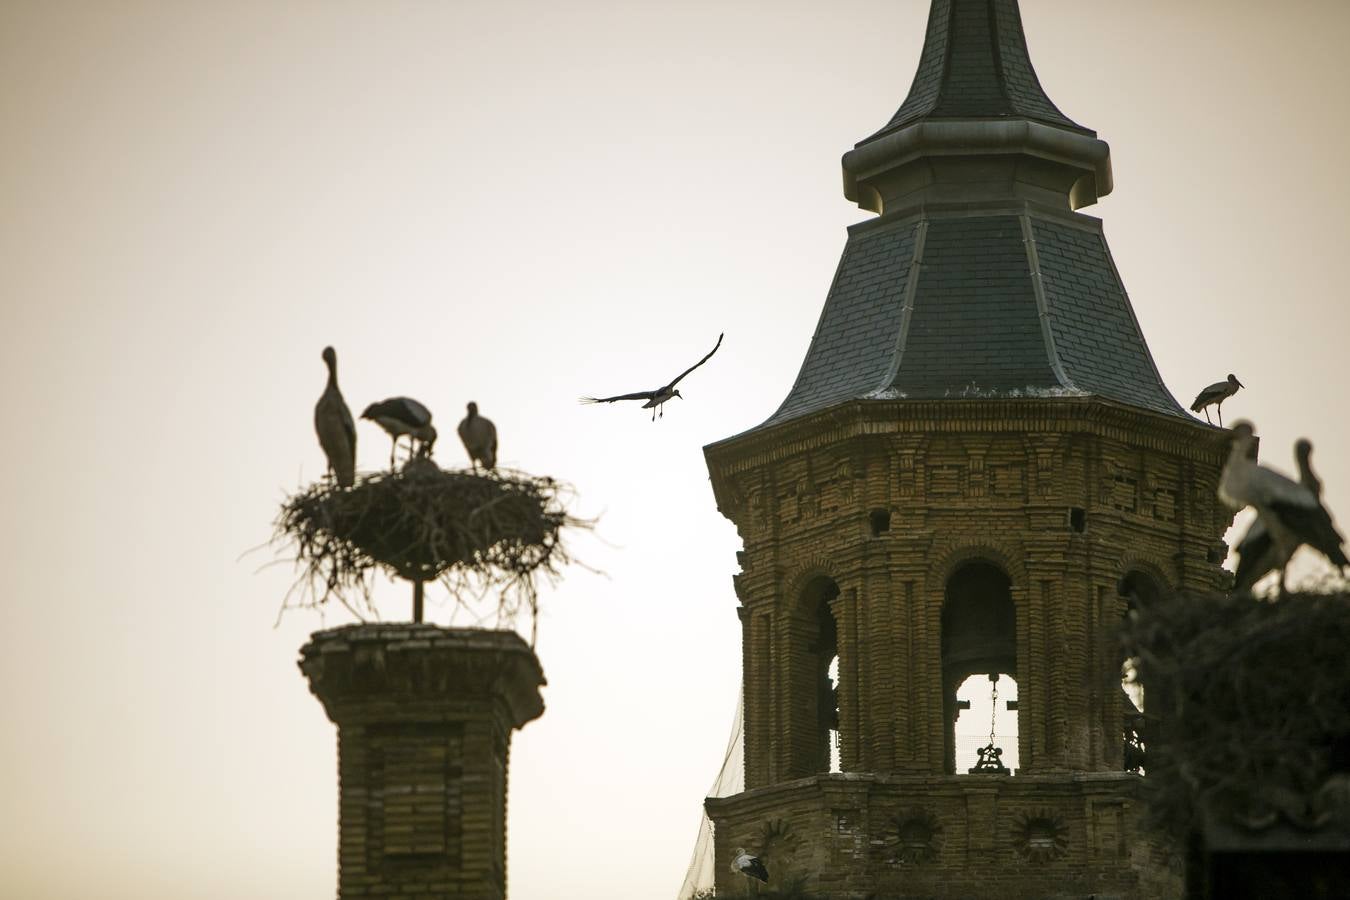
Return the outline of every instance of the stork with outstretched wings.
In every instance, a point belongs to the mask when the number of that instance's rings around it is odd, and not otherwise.
[[[698,362],[684,371],[666,385],[654,390],[637,392],[604,398],[582,397],[580,403],[608,403],[627,400],[646,400],[642,407],[653,409],[652,422],[659,415],[663,417],[663,403],[675,397],[683,398],[676,385],[693,371],[708,361],[720,347],[724,334],[719,334],[718,340],[713,349]]]

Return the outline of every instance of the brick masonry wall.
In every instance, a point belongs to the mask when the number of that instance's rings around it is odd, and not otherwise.
[[[502,900],[506,896],[505,815],[510,732],[543,713],[539,689],[544,681],[536,656],[515,633],[419,625],[357,625],[317,632],[302,650],[300,666],[339,732],[339,898],[452,898]]]
[[[831,607],[838,629],[841,763],[846,773],[940,779],[908,783],[918,806],[930,788],[946,798],[931,813],[952,820],[967,848],[960,860],[972,883],[1007,877],[1012,893],[979,893],[952,873],[912,896],[1040,896],[1079,865],[1073,889],[1101,876],[1130,896],[1152,896],[1128,885],[1171,884],[1170,876],[1147,868],[1153,856],[1119,801],[1067,802],[1055,792],[1091,773],[1122,779],[1120,658],[1112,630],[1126,609],[1116,584],[1129,571],[1143,572],[1166,588],[1210,590],[1222,584],[1220,540],[1232,517],[1214,498],[1227,444],[1223,431],[1097,399],[1049,398],[1032,400],[856,402],[706,449],[719,509],[735,523],[745,545],[735,582],[744,633],[745,759],[747,787],[765,789],[816,774],[809,764],[818,728],[810,682],[814,629],[806,588],[823,575],[840,589]],[[949,785],[940,620],[947,581],[961,565],[974,561],[991,562],[1007,574],[1016,617],[1019,777],[997,791],[1000,828],[968,831],[980,793],[956,816],[952,791],[973,790],[962,775]],[[795,847],[822,888],[875,889],[888,884],[889,868],[838,851],[842,837],[819,802],[784,796],[781,810],[760,804],[744,846],[755,850],[754,829],[776,821],[794,823]],[[1038,794],[1074,837],[1056,867],[1017,868],[1008,817],[1032,816]],[[1108,866],[1089,842],[1108,832],[1122,849]],[[715,816],[719,874],[731,848],[721,831],[738,829]],[[868,841],[879,824],[867,818]]]

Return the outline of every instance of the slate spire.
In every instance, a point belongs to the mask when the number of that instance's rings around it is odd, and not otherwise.
[[[1044,93],[1029,58],[1017,0],[938,0],[932,4],[923,53],[908,96],[882,133],[922,118],[931,119],[1021,117],[1090,134],[1095,134],[1066,117]]]
[[[909,95],[886,126],[843,156],[845,195],[882,217],[853,227],[797,381],[779,409],[761,428],[852,401],[1098,397],[1162,415],[1190,419],[1160,379],[1097,220],[1075,212],[1112,189],[1109,146],[1050,102],[1030,64],[1017,0],[932,0],[924,48]]]
[[[843,159],[846,196],[868,210],[880,213],[921,202],[971,199],[973,184],[981,184],[979,197],[1014,196],[1072,210],[1089,205],[1112,190],[1109,147],[1091,131],[1065,116],[1045,94],[1030,62],[1017,0],[933,0],[920,62],[907,98],[885,127],[858,143]]]

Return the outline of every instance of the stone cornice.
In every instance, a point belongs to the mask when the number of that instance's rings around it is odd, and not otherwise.
[[[1227,448],[1228,432],[1202,423],[1182,420],[1094,396],[1041,398],[934,400],[855,400],[778,424],[757,428],[703,447],[720,507],[728,478],[849,439],[874,435],[1001,433],[1010,432],[1060,434],[1089,432],[1136,446],[1211,465],[1221,465]]]
[[[1026,119],[970,119],[951,121],[919,121],[869,139],[843,155],[842,161],[845,197],[868,208],[859,186],[881,180],[888,174],[923,158],[942,156],[962,157],[1019,154],[1044,160],[1079,173],[1078,195],[1071,204],[1072,208],[1090,205],[1113,189],[1109,144],[1090,135]]]
[[[338,723],[343,711],[371,703],[386,703],[399,697],[411,702],[456,705],[504,701],[512,726],[517,728],[542,714],[544,705],[538,689],[546,683],[538,659],[523,639],[513,632],[463,628],[448,628],[427,624],[370,624],[347,625],[316,632],[302,649],[298,664],[331,718]]]
[[[767,815],[780,810],[788,803],[805,794],[820,794],[829,790],[851,789],[856,791],[893,790],[903,795],[929,797],[943,793],[959,794],[971,791],[985,791],[1036,796],[1044,792],[1120,793],[1134,798],[1142,787],[1143,777],[1127,772],[1067,772],[1045,775],[914,775],[867,773],[843,773],[823,774],[748,790],[728,797],[708,797],[704,804],[710,814],[718,815],[732,809],[741,815],[759,808]]]

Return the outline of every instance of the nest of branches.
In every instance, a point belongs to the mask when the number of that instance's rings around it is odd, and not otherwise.
[[[1154,822],[1180,836],[1192,829],[1203,811],[1215,811],[1251,829],[1281,818],[1309,828],[1331,820],[1343,821],[1347,812],[1345,789],[1350,760],[1350,595],[1343,593],[1297,593],[1274,603],[1238,594],[1186,594],[1148,605],[1134,613],[1122,632],[1126,653],[1135,657],[1136,677],[1143,686],[1146,706],[1147,776]]]
[[[336,599],[364,619],[361,607],[372,613],[371,596],[375,573],[382,570],[415,583],[440,581],[465,608],[480,605],[490,592],[498,596],[480,621],[495,613],[497,624],[511,624],[522,609],[535,613],[539,576],[554,579],[569,560],[561,538],[564,528],[590,525],[567,514],[568,488],[550,478],[500,470],[485,474],[441,469],[429,460],[417,459],[398,470],[362,476],[352,488],[341,488],[331,481],[319,482],[285,500],[275,526],[275,541],[291,546],[302,573],[283,606],[316,607]]]

